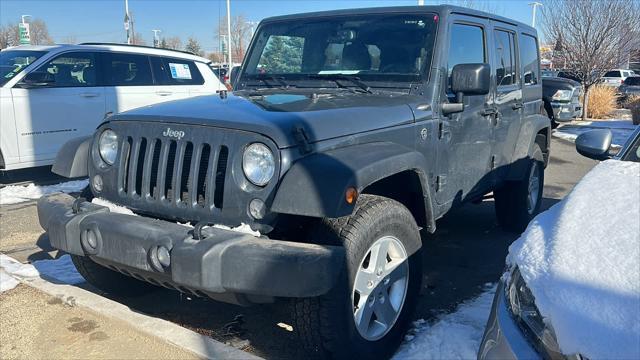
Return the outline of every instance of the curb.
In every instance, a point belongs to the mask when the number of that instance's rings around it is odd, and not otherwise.
[[[133,311],[124,305],[73,285],[63,284],[56,284],[48,281],[43,277],[30,278],[20,277],[21,282],[60,299],[69,304],[82,306],[104,316],[117,319],[123,321],[135,329],[144,333],[158,338],[207,359],[263,359],[254,355],[227,345],[165,320],[156,318]]]

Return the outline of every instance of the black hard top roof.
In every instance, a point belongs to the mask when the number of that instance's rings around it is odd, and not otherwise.
[[[481,11],[463,7],[450,5],[439,5],[435,6],[406,6],[384,7],[360,8],[313,12],[293,14],[270,17],[263,20],[263,22],[268,22],[289,20],[339,16],[348,15],[377,14],[406,13],[435,13],[441,15],[455,13],[489,19],[495,20],[515,25],[532,33],[536,33],[535,29],[528,25],[518,21],[500,16]]]

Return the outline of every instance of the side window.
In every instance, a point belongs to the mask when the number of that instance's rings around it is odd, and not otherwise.
[[[69,53],[63,54],[55,58],[38,68],[40,72],[45,71],[53,75],[55,83],[55,87],[84,87],[97,85],[96,76],[96,53],[76,52],[78,53]]]
[[[486,63],[485,44],[485,38],[483,28],[479,26],[463,24],[453,24],[451,34],[448,57],[448,65],[449,85],[451,80],[451,73],[454,66],[459,64],[472,63]]]
[[[151,86],[153,83],[148,57],[143,55],[119,53],[109,53],[105,55],[105,79],[108,86]]]
[[[261,68],[267,69],[268,73],[300,73],[302,70],[302,62],[305,38],[299,37],[291,36],[271,35],[268,40],[261,55],[257,71],[259,73],[263,72]]]
[[[515,43],[513,34],[505,31],[497,30],[494,33],[495,42],[494,40],[496,59],[497,59],[496,72],[496,81],[498,86],[506,86],[518,83],[516,73]]]
[[[153,67],[153,71],[156,83],[160,85],[200,85],[204,84],[204,79],[193,61],[171,58],[151,57],[151,62]]]
[[[534,85],[539,83],[539,61],[538,48],[536,38],[526,34],[522,34],[520,42],[520,61],[522,65],[524,77],[524,85]]]

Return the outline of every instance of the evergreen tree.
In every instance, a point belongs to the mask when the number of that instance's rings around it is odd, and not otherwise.
[[[189,37],[187,43],[185,47],[185,51],[189,52],[196,55],[201,56],[203,55],[203,52],[199,43],[195,38],[191,37]]]

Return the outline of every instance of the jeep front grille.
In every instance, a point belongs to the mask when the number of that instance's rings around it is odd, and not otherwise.
[[[222,209],[223,205],[224,187],[229,151],[227,146],[187,141],[140,137],[128,137],[122,143],[122,152],[118,179],[121,196],[141,199],[171,206],[194,208],[213,208]]]

